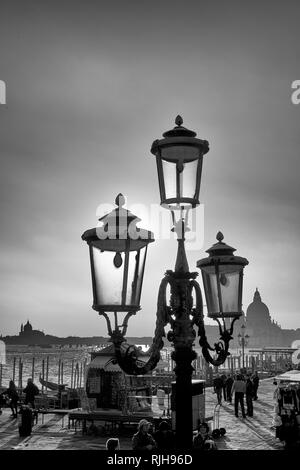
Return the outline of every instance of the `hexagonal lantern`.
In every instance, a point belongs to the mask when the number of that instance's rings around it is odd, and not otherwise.
[[[220,231],[217,235],[218,243],[214,244],[211,248],[206,251],[209,255],[208,257],[198,261],[196,266],[201,269],[205,293],[208,312],[208,317],[215,319],[222,318],[239,318],[242,314],[242,301],[243,269],[248,263],[248,259],[233,255],[233,252],[236,250],[222,241],[224,237]]]
[[[162,139],[154,141],[150,150],[156,157],[159,183],[161,204],[171,209],[193,208],[200,204],[199,197],[201,179],[203,155],[209,151],[209,146],[208,141],[195,138],[196,133],[182,126],[183,121],[181,116],[177,116],[175,121],[176,125],[173,129],[164,133]]]
[[[90,250],[90,257],[93,291],[93,309],[102,312],[117,311],[128,312],[134,312],[140,310],[140,301],[145,264],[148,244],[154,241],[153,233],[135,226],[141,220],[123,207],[125,200],[123,195],[119,194],[116,199],[117,208],[100,219],[101,226],[85,231],[81,238],[88,243]]]

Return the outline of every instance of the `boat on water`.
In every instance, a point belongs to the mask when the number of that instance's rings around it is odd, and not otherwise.
[[[53,382],[44,380],[40,374],[39,378],[39,382],[44,386],[50,390],[57,391],[61,391],[66,389],[67,385],[68,384],[60,384]]]
[[[40,374],[39,379],[39,381],[41,384],[42,385],[50,390],[54,391],[59,392],[67,391],[69,396],[72,397],[77,397],[78,393],[78,389],[76,388],[71,388],[66,384],[60,384],[53,382],[44,380]]]

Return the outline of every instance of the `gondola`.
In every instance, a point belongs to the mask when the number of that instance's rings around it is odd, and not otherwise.
[[[41,384],[42,385],[50,390],[57,391],[65,390],[65,389],[67,386],[67,384],[58,384],[54,382],[47,381],[42,378],[40,374],[39,381]]]

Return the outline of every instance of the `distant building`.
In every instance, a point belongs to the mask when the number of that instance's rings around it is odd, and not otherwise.
[[[262,302],[261,296],[257,288],[252,302],[248,307],[246,313],[246,333],[250,336],[249,341],[249,347],[289,347],[293,341],[300,338],[300,329],[292,330],[282,329],[280,325],[272,319],[268,308],[266,304]],[[235,333],[239,333],[236,330]]]
[[[21,328],[19,333],[19,337],[25,340],[29,340],[31,343],[31,340],[38,340],[46,336],[45,335],[42,331],[37,330],[33,330],[32,326],[29,321],[28,319],[27,322],[23,327],[23,324],[21,324]]]

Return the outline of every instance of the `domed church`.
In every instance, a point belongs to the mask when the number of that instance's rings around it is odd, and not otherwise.
[[[21,337],[25,339],[35,339],[40,338],[45,336],[46,335],[42,332],[38,330],[34,330],[28,319],[27,322],[23,327],[23,324],[21,324],[21,329],[19,333],[19,337]]]
[[[275,346],[290,346],[290,333],[294,330],[284,330],[271,318],[269,310],[266,304],[262,302],[261,296],[257,288],[254,294],[253,302],[248,307],[246,313],[246,323],[247,333],[250,337],[251,347],[261,347],[266,346],[270,347]]]

